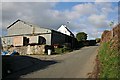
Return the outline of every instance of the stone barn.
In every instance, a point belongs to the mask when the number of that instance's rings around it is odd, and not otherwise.
[[[55,44],[63,45],[65,43],[70,43],[72,48],[76,45],[74,45],[76,40],[74,37],[75,36],[70,36],[65,34],[58,31],[57,31],[50,29],[41,27],[37,25],[31,24],[31,23],[20,20],[18,20],[16,21],[9,26],[7,27],[8,35],[2,37],[2,45],[5,46],[15,46],[13,47],[20,46],[36,45],[57,45]]]

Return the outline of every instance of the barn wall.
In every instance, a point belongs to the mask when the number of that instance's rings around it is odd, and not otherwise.
[[[45,39],[46,45],[51,45],[51,33],[47,34],[43,34],[35,36],[29,36],[29,43],[39,43],[39,39],[41,39],[38,37],[43,37]]]
[[[40,33],[51,33],[51,30],[43,28],[38,27],[40,26],[32,25],[30,27],[30,24],[27,24],[21,21],[19,21],[17,22],[9,28],[8,29],[8,36],[12,35],[16,35],[27,34],[32,34],[35,33],[33,34]],[[27,31],[26,32],[26,30],[27,30]]]
[[[51,33],[51,30],[43,28],[37,27],[35,27],[35,32],[33,33]]]
[[[55,44],[64,44],[65,42],[65,35],[61,33],[54,31],[52,33],[52,40],[51,38],[52,45]]]
[[[51,45],[51,34],[41,34],[43,35],[38,35],[44,37],[46,40],[46,45]]]
[[[40,26],[32,25],[30,27],[30,25],[24,22],[20,21],[17,22],[9,28],[8,29],[8,35],[6,36],[20,35],[31,34],[32,36],[33,33],[37,36],[41,36],[45,38],[46,40],[46,45],[51,45],[51,30],[50,29],[42,28],[38,27]],[[6,37],[5,40],[7,43],[8,46],[8,37]],[[11,42],[13,40],[9,39],[10,41],[11,43],[9,44],[13,44],[13,42]],[[30,35],[25,35],[28,36],[28,39]],[[26,30],[27,30],[27,31],[26,32]],[[38,35],[38,34],[39,34],[40,35]]]
[[[9,28],[8,29],[8,36],[11,35],[15,35],[28,34],[32,34],[33,28],[26,24],[20,21],[17,22],[17,23],[13,25]]]
[[[14,45],[13,44],[13,37],[2,37],[2,46]]]
[[[23,46],[23,36],[14,36],[13,41],[13,45],[16,46]]]
[[[67,43],[69,43],[71,47],[72,48],[76,48],[77,46],[76,47],[77,43],[77,39],[73,37],[67,35],[54,31],[52,33],[52,40],[51,38],[52,45],[56,44],[60,44],[61,45]]]

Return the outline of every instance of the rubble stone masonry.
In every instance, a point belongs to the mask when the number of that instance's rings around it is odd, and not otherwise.
[[[105,30],[102,35],[101,40],[101,44],[104,42],[109,42],[109,41],[113,43],[111,47],[112,48],[117,48],[120,52],[119,48],[120,50],[120,24],[119,24],[115,26],[111,31]]]

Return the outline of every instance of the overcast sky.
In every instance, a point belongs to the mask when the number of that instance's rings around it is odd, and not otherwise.
[[[12,23],[18,19],[20,19],[24,21],[39,25],[39,26],[48,28],[56,30],[57,29],[58,29],[61,24],[66,24],[73,33],[75,34],[78,32],[86,32],[88,35],[88,39],[93,39],[101,36],[101,34],[104,30],[109,29],[107,30],[111,29],[109,27],[110,22],[113,21],[114,21],[116,25],[118,22],[118,3],[116,2],[3,2],[2,5],[2,13],[2,22],[0,22],[1,27],[0,28],[1,30],[2,28],[2,35],[6,35],[6,28]],[[71,23],[67,24],[67,22],[68,21]]]

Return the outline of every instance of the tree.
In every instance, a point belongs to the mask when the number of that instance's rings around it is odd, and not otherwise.
[[[96,42],[99,43],[101,39],[102,38],[96,38]]]
[[[85,41],[87,38],[87,34],[84,32],[80,32],[76,34],[76,37],[78,41]]]

